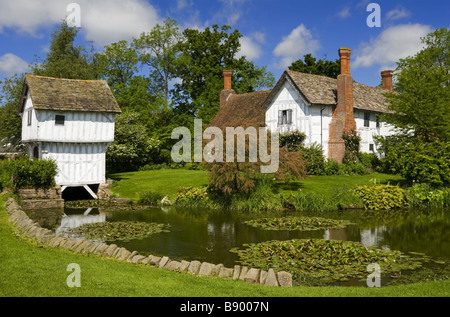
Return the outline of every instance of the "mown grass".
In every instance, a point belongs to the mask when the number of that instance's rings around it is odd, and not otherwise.
[[[141,194],[150,191],[170,196],[170,197],[174,196],[180,187],[186,187],[190,186],[195,187],[206,186],[208,183],[208,177],[206,171],[175,169],[166,169],[162,170],[140,171],[114,174],[109,177],[117,181],[116,186],[110,189],[121,197],[137,200],[139,199]]]
[[[5,297],[168,297],[320,297],[349,297],[362,296],[413,297],[420,296],[427,297],[448,296],[450,292],[450,280],[379,288],[347,287],[310,287],[298,286],[290,288],[279,288],[250,284],[240,281],[235,281],[206,277],[196,277],[153,267],[120,262],[116,260],[102,258],[97,256],[84,256],[61,249],[51,248],[36,244],[15,231],[13,225],[8,222],[8,215],[4,207],[5,197],[0,196],[0,296]],[[65,282],[71,272],[66,271],[69,263],[76,263],[80,265],[81,271],[81,287],[69,288]]]
[[[208,175],[206,171],[196,170],[170,169],[161,170],[141,171],[115,174],[111,175],[111,178],[117,181],[115,187],[110,187],[113,192],[121,197],[138,200],[141,194],[149,191],[173,197],[179,188],[188,186],[197,187],[208,185]],[[369,175],[347,176],[338,175],[334,176],[310,176],[302,180],[297,181],[293,181],[287,184],[279,182],[275,185],[274,190],[280,192],[297,192],[299,189],[305,192],[311,192],[328,197],[332,196],[334,190],[350,189],[359,185],[367,185],[375,182],[378,184],[396,184],[404,181],[400,176],[387,174],[374,173]]]

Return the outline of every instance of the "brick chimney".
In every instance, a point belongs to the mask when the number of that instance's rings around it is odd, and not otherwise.
[[[235,92],[232,88],[232,70],[223,70],[224,82],[224,88],[221,92],[220,97],[220,108],[224,107],[223,106],[226,102],[228,98],[231,94],[235,94]]]
[[[388,91],[392,92],[393,90],[392,82],[393,70],[385,70],[381,72],[382,82],[382,89]]]
[[[342,137],[345,132],[349,132],[356,129],[356,123],[353,114],[353,79],[350,73],[350,62],[351,48],[340,48],[339,51],[341,66],[341,73],[337,78],[337,105],[333,112],[332,119],[329,128],[329,143],[328,145],[329,149],[328,154],[329,158],[338,162],[342,163],[345,151],[345,144]]]

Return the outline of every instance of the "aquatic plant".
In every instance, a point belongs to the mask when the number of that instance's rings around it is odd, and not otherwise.
[[[319,217],[282,217],[278,218],[259,218],[250,220],[243,222],[251,226],[259,228],[266,230],[300,230],[304,231],[313,230],[317,230],[335,228],[343,228],[351,223],[346,220],[340,220],[330,219]]]
[[[91,240],[114,241],[127,241],[135,239],[142,239],[161,232],[167,232],[168,225],[156,223],[136,222],[128,222],[125,221],[121,222],[106,222],[86,224],[76,228],[68,230],[71,233],[77,234]]]
[[[285,270],[292,273],[297,282],[309,285],[321,285],[325,283],[346,280],[352,278],[362,280],[367,279],[367,264],[376,263],[380,265],[382,275],[389,275],[405,270],[419,269],[422,265],[418,258],[406,255],[399,251],[392,251],[377,249],[373,247],[369,248],[358,242],[315,239],[295,239],[284,241],[273,240],[256,244],[245,244],[245,249],[234,248],[229,251],[239,254],[240,264],[267,270],[271,268],[277,271]]]

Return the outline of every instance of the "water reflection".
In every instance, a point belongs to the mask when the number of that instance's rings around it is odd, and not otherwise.
[[[110,210],[106,212],[97,208],[81,209],[68,209],[52,212],[33,213],[35,220],[58,232],[63,232],[68,229],[75,228],[87,223],[111,221],[138,221],[170,224],[170,232],[157,234],[143,240],[119,241],[111,242],[143,254],[166,255],[175,259],[207,261],[213,263],[222,263],[227,266],[237,265],[237,255],[228,251],[233,248],[241,247],[245,244],[274,240],[305,239],[310,238],[340,240],[361,242],[367,247],[373,246],[385,249],[421,252],[431,256],[450,258],[450,213],[446,210],[398,210],[389,212],[369,213],[361,210],[344,212],[312,213],[264,213],[262,217],[305,216],[318,216],[328,218],[350,220],[353,224],[341,229],[306,231],[264,230],[246,225],[243,221],[261,216],[261,214],[252,214],[239,212],[178,208],[171,207],[164,210],[157,208],[145,210]]]
[[[60,234],[66,237],[72,238],[76,238],[77,236],[73,234],[68,233],[69,230],[79,227],[85,224],[97,223],[106,221],[106,212],[100,212],[96,215],[94,211],[91,215],[93,208],[88,208],[81,214],[70,214],[68,215],[64,213],[62,216],[60,227],[56,228],[55,233]]]

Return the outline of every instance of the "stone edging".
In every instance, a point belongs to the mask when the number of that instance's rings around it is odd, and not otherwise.
[[[6,209],[10,215],[9,221],[16,225],[17,229],[30,238],[52,247],[61,247],[83,255],[93,254],[107,258],[111,258],[136,264],[152,265],[153,266],[166,269],[173,271],[186,273],[198,276],[215,276],[221,278],[236,280],[238,279],[249,283],[273,286],[292,287],[292,275],[284,271],[276,272],[272,269],[265,271],[260,269],[237,265],[232,268],[227,268],[222,264],[212,264],[207,262],[193,261],[175,261],[166,256],[161,257],[152,255],[146,256],[139,255],[138,251],[131,251],[113,244],[109,245],[104,243],[95,242],[83,239],[77,240],[66,238],[56,234],[51,230],[43,228],[38,224],[31,220],[21,208],[14,198],[8,198],[5,204]]]

